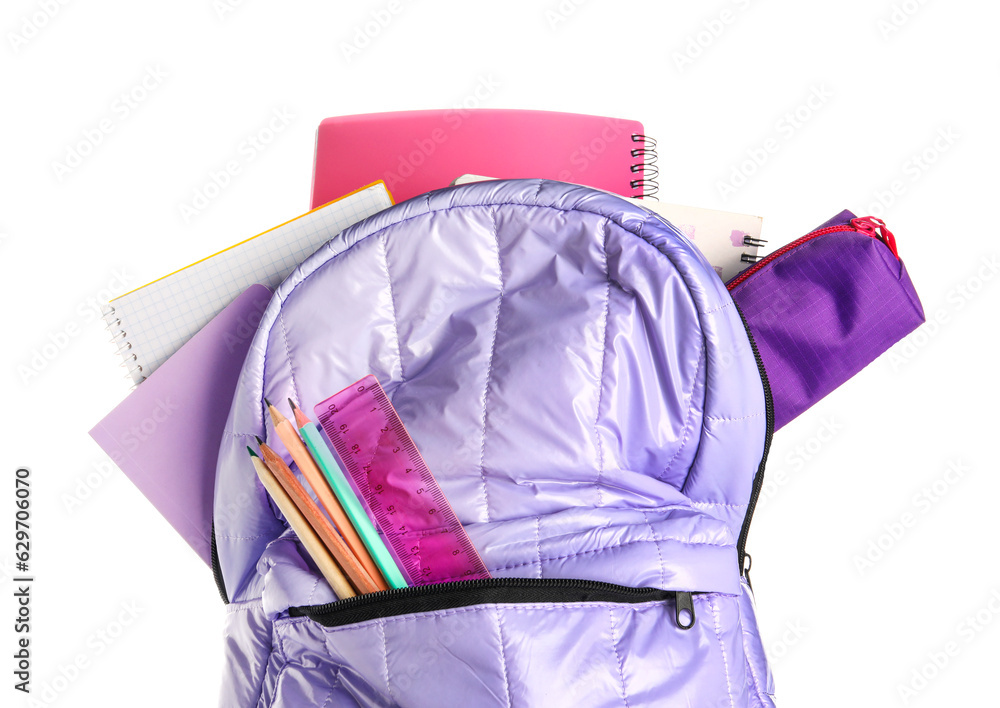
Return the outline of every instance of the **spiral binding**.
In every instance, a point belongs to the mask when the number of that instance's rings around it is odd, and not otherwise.
[[[635,147],[631,149],[630,153],[633,158],[641,158],[640,162],[632,164],[630,168],[632,173],[642,173],[642,178],[630,180],[630,187],[634,190],[639,188],[643,191],[636,197],[658,199],[656,195],[659,189],[656,145],[656,141],[652,137],[642,134],[632,134],[631,138],[634,143],[642,143],[641,147]]]
[[[757,248],[763,246],[768,242],[764,239],[754,238],[749,235],[744,235],[743,240],[743,245]],[[758,262],[764,256],[743,252],[740,259],[742,263],[751,264]]]
[[[116,354],[120,355],[124,361],[119,365],[127,369],[126,377],[133,379],[137,384],[143,382],[146,377],[141,375],[144,368],[139,363],[135,353],[130,353],[132,345],[127,336],[127,332],[123,329],[121,318],[116,315],[116,311],[113,305],[105,304],[102,314],[106,324],[105,328],[111,335],[110,343],[117,344]]]

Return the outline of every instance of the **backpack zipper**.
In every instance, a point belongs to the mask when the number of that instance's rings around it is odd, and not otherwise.
[[[353,597],[322,605],[289,607],[288,612],[291,617],[307,617],[327,627],[337,627],[375,619],[407,614],[437,611],[482,604],[509,603],[537,603],[608,602],[632,604],[675,599],[675,621],[680,629],[687,630],[695,625],[695,616],[692,592],[664,590],[653,587],[637,588],[590,580],[521,578],[514,577],[467,580],[385,590]]]
[[[737,303],[733,299],[733,304],[740,318],[746,332],[761,380],[765,399],[765,413],[766,429],[762,455],[753,482],[750,497],[737,544],[739,569],[741,574],[746,580],[748,585],[752,589],[749,573],[750,567],[747,561],[750,557],[745,550],[750,526],[762,486],[766,463],[774,432],[774,411],[773,398],[769,381],[762,359],[752,333],[745,317]]]
[[[791,242],[758,261],[727,283],[727,289],[731,291],[775,259],[817,237],[839,232],[853,231],[865,234],[884,243],[898,260],[898,253],[894,236],[886,227],[883,220],[868,216],[852,218],[849,223],[831,226],[815,230]]]
[[[229,604],[229,600],[219,560],[214,525],[214,519],[211,526],[210,553],[211,567],[217,589],[224,603]]]
[[[750,497],[737,545],[740,572],[752,589],[749,573],[751,559],[745,550],[750,526],[762,486],[765,466],[773,436],[774,424],[774,413],[773,400],[769,380],[751,330],[742,311],[734,299],[734,304],[746,331],[762,382],[765,396],[766,424],[766,432],[762,456],[753,483]],[[785,253],[815,238],[834,233],[852,231],[865,234],[884,243],[898,260],[898,252],[894,236],[881,219],[870,217],[853,217],[848,223],[820,228],[801,237],[765,257],[727,283],[726,287],[730,292],[768,264]]]

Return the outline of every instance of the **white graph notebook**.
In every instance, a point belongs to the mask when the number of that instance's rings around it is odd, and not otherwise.
[[[134,382],[138,384],[175,352],[189,339],[252,284],[261,283],[273,289],[283,281],[297,265],[345,228],[391,206],[392,200],[384,183],[379,181],[337,200],[114,299],[104,307],[104,318]]]

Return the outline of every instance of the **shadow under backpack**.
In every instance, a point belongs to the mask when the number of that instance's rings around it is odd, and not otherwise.
[[[745,565],[747,534],[774,425],[771,391],[758,351],[728,288],[680,231],[647,209],[594,189],[544,180],[508,180],[472,184],[428,193],[385,210],[335,236],[291,274],[271,299],[243,368],[220,450],[215,496],[213,569],[227,608],[222,706],[385,706],[418,707],[567,706],[773,706],[773,685],[757,626]],[[262,401],[292,399],[305,411],[368,373],[377,376],[490,571],[491,579],[410,588],[354,609],[340,605],[260,486],[245,449],[257,437],[276,438]]]

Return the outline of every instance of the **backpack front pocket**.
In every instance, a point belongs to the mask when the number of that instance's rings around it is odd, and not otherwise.
[[[690,594],[696,622],[687,630],[678,627],[676,593],[652,588],[627,588],[599,583],[585,590],[586,582],[507,578],[493,580],[473,590],[460,581],[431,593],[436,599],[412,597],[410,607],[385,599],[381,612],[403,613],[363,620],[360,609],[296,608],[274,624],[277,650],[267,670],[262,705],[396,706],[417,708],[515,706],[724,706],[741,705],[748,685],[742,653],[737,597],[723,593]],[[467,600],[475,603],[413,612],[420,603],[456,604]],[[482,601],[492,593],[499,601]]]
[[[684,705],[728,705],[747,689],[737,597],[740,590],[736,545],[725,523],[689,506],[654,509],[570,509],[542,518],[524,518],[486,525],[470,525],[469,531],[494,577],[389,590],[342,600],[303,604],[295,598],[324,599],[323,584],[288,580],[289,571],[309,572],[283,555],[296,547],[285,539],[275,545],[265,577],[265,604],[273,614],[275,643],[263,689],[262,705],[395,706],[593,706]],[[322,680],[322,695],[316,692],[316,680]],[[547,577],[520,577],[529,572]],[[718,695],[706,696],[706,685]]]

